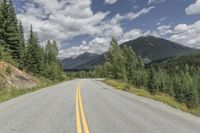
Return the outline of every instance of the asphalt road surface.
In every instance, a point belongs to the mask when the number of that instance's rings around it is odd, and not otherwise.
[[[0,104],[0,133],[90,133],[162,133],[200,133],[200,118],[180,111],[172,108],[162,103],[121,91],[116,90],[100,81],[87,79],[75,80],[66,82],[50,87],[9,100]]]

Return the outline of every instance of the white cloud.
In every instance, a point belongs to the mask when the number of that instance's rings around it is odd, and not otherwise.
[[[105,0],[105,3],[112,4],[116,3],[118,0]]]
[[[169,39],[169,40],[174,41],[183,45],[190,47],[200,48],[200,20],[194,23],[189,25],[187,24],[179,24],[175,26],[167,25],[161,25],[156,28],[155,31],[145,31],[138,28],[135,28],[129,31],[125,32],[124,31],[118,32],[117,37],[119,44],[123,43],[123,42],[138,38],[138,37],[142,36],[151,35],[158,37]],[[88,42],[84,41],[82,43],[80,46],[70,48],[66,50],[63,50],[63,54],[60,54],[60,57],[64,57],[75,56],[81,54],[85,52],[100,53],[106,52],[109,47],[109,43],[111,38],[111,36],[105,32],[105,35],[100,36],[96,37]],[[121,16],[118,14],[108,22],[105,24],[116,24],[120,22]],[[113,29],[106,31],[112,33]]]
[[[200,20],[199,20],[194,23],[190,25],[184,24],[180,24],[176,26],[175,27],[173,30],[173,34],[169,39],[187,46],[192,47],[200,48]]]
[[[196,0],[196,1],[197,2],[193,3],[186,8],[185,11],[187,15],[193,15],[200,14],[200,0]]]
[[[151,10],[155,8],[155,6],[150,6],[152,7],[144,8],[136,12],[129,12],[124,15],[116,14],[114,18],[113,17],[111,21],[114,22],[118,22],[125,19],[133,20],[137,18],[142,16],[143,15],[148,14]]]
[[[111,36],[104,36],[100,37],[97,37],[93,39],[86,43],[84,40],[80,46],[72,47],[68,49],[64,50],[62,50],[61,54],[58,56],[61,58],[67,57],[76,56],[80,54],[82,54],[86,52],[95,53],[100,54],[106,52],[110,46],[110,44]],[[145,32],[140,29],[133,29],[129,31],[115,38],[118,40],[119,44],[123,43],[123,42],[138,38],[138,37],[143,36],[145,36],[151,33],[149,31]]]
[[[98,37],[97,37],[93,39],[88,42],[84,41],[83,41],[81,45],[77,46],[71,47],[65,50],[61,50],[59,56],[59,58],[73,57],[77,57],[75,56],[82,54],[86,52],[100,54],[104,52],[106,52],[109,47],[110,38],[100,37],[102,38]]]
[[[138,29],[132,29],[132,30],[125,33],[121,26],[121,21],[125,19],[132,20],[133,20],[141,16],[142,15],[149,13],[154,7],[148,7],[150,8],[145,8],[135,13],[131,12],[125,15],[116,14],[113,18],[106,20],[102,21],[99,27],[101,31],[100,33],[95,35],[94,38],[86,43],[85,41],[79,46],[69,48],[65,50],[62,50],[59,56],[61,58],[73,56],[76,56],[85,52],[98,53],[100,53],[99,54],[107,51],[110,45],[109,44],[110,40],[113,36],[117,38],[119,40],[119,44],[128,40],[134,39],[140,36],[146,35],[149,33],[145,32],[145,34],[142,30]],[[83,49],[84,47],[84,51]]]
[[[108,12],[98,12],[94,14],[92,10],[91,9],[91,0],[84,0],[84,2],[81,0],[59,0],[61,1],[53,0],[34,0],[30,1],[28,0],[22,8],[22,12],[17,15],[18,18],[21,19],[24,25],[25,32],[28,33],[29,28],[31,24],[33,25],[34,29],[39,35],[42,42],[47,40],[50,39],[54,39],[62,43],[66,41],[74,38],[75,36],[82,35],[86,34],[91,35],[99,34],[101,31],[99,27],[101,23],[105,18],[107,16]]]
[[[126,17],[130,19],[131,20],[132,20],[140,16],[148,13],[153,9],[156,7],[152,6],[148,8],[144,8],[137,12],[136,13],[132,12],[128,13]]]
[[[166,1],[164,0],[148,0],[148,5],[158,4]]]
[[[169,25],[160,25],[162,26],[158,26],[156,30],[157,30],[157,36],[164,36],[170,34],[174,33],[173,32],[171,29],[171,26]]]
[[[141,36],[145,36],[151,33],[149,32],[151,31],[147,31],[145,32],[140,29],[136,28],[137,29],[133,29],[127,32],[120,38],[119,43],[121,43],[131,40],[135,39]]]
[[[53,39],[57,41],[61,49],[63,47],[68,47],[72,44],[67,43],[72,39],[80,35],[88,35],[93,38],[87,42],[83,41],[79,46],[69,48],[65,50],[60,50],[60,57],[68,57],[72,55],[77,55],[81,53],[86,52],[100,53],[104,52],[108,49],[109,45],[110,38],[113,36],[122,40],[122,36],[127,39],[129,35],[130,38],[132,36],[127,34],[123,36],[124,31],[121,25],[121,21],[126,19],[131,21],[137,18],[150,12],[155,6],[152,6],[148,8],[144,8],[136,12],[130,12],[124,15],[117,14],[112,18],[107,18],[108,12],[98,12],[94,13],[91,8],[92,0],[59,0],[26,0],[24,5],[18,10],[21,12],[16,15],[23,22],[24,28],[26,35],[29,33],[30,25],[33,25],[34,29],[39,35],[41,43],[45,43],[47,40],[51,40]],[[132,31],[133,38],[135,33]]]

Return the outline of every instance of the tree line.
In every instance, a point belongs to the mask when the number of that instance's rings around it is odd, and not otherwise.
[[[53,80],[60,80],[64,79],[64,75],[62,65],[58,62],[56,58],[58,54],[58,50],[56,41],[48,41],[45,47],[40,46],[39,38],[36,32],[35,33],[32,26],[30,26],[30,31],[29,36],[27,40],[25,40],[23,27],[22,22],[17,19],[14,6],[12,0],[1,0],[0,3],[0,59],[3,60],[7,61],[13,64],[19,68],[28,72],[35,75],[42,76],[49,78]]]
[[[106,61],[104,65],[97,66],[94,71],[84,74],[82,71],[82,75],[90,76],[95,77],[104,77],[112,79],[122,80],[130,83],[140,88],[144,88],[148,90],[151,94],[155,94],[160,92],[165,93],[175,98],[179,102],[187,105],[188,108],[195,108],[200,106],[200,66],[195,66],[195,68],[187,64],[187,62],[183,61],[184,63],[175,64],[170,67],[164,67],[164,65],[158,66],[160,65],[153,65],[146,67],[145,66],[142,59],[136,55],[132,48],[126,46],[120,47],[115,39],[112,39],[110,44],[111,46],[106,55]],[[186,58],[181,58],[182,61]]]

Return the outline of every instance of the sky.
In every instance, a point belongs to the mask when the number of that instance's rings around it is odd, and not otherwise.
[[[18,19],[22,21],[24,27],[25,37],[29,35],[30,25],[33,25],[34,31],[38,33],[41,45],[43,45],[49,40],[56,40],[59,48],[59,58],[65,58],[79,55],[85,52],[95,53],[99,54],[108,50],[111,38],[114,37],[118,40],[119,44],[129,40],[136,39],[137,37],[151,35],[163,38],[194,48],[200,48],[200,0],[13,0],[15,5]]]

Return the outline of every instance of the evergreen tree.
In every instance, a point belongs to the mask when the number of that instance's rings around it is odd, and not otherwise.
[[[25,66],[25,55],[26,49],[24,37],[24,32],[22,22],[20,21],[18,25],[19,36],[20,46],[20,68],[24,68]]]
[[[107,61],[108,62],[105,62],[103,66],[104,68],[105,77],[108,78],[113,78],[112,72],[113,74],[112,69],[112,64],[111,63]]]
[[[14,6],[11,0],[4,0],[3,4],[4,8],[3,12],[4,24],[4,32],[3,36],[5,43],[5,45],[8,51],[10,52],[14,59],[18,60],[19,58],[20,60],[20,43],[19,36],[18,25],[18,21],[16,17],[15,10]]]
[[[58,60],[56,58],[58,54],[58,50],[56,41],[55,40],[52,42],[49,40],[47,43],[45,50],[46,54],[46,62],[48,63],[52,62],[56,62]]]
[[[179,75],[175,75],[174,78],[174,86],[175,96],[177,100],[178,101],[184,103],[186,102],[185,93],[185,88],[183,83],[183,79],[182,81],[184,75],[182,74],[180,78]]]
[[[52,42],[49,40],[47,43],[44,51],[45,55],[45,60],[46,66],[44,70],[44,76],[53,80],[59,79],[60,80],[64,79],[63,68],[61,64],[59,64],[56,58],[58,54],[58,50],[56,41],[55,40]],[[82,75],[86,76],[88,75],[84,74]]]
[[[155,94],[157,91],[156,84],[155,79],[156,81],[155,73],[152,67],[149,72],[148,83],[148,90],[153,94]]]
[[[164,92],[174,97],[175,95],[173,83],[174,81],[174,77],[170,77],[170,75],[165,72],[164,73],[165,77],[164,75],[165,80],[165,84],[166,88],[165,86]]]
[[[156,79],[155,77],[156,82],[155,80],[156,88],[158,88],[160,92],[165,92],[166,87],[165,76],[164,72],[159,68],[158,72],[155,74]]]
[[[188,72],[186,72],[182,80],[182,83],[184,87],[185,93],[184,91],[187,106],[190,108],[192,108],[197,107],[198,103],[198,100],[197,93],[193,85],[193,82],[191,77]]]
[[[109,62],[109,64],[110,65],[106,66],[111,68],[107,68],[111,71],[111,75],[112,75],[114,79],[121,79],[125,80],[127,79],[126,75],[125,66],[125,59],[123,55],[123,53],[120,47],[115,39],[113,38],[110,43],[111,46],[106,55],[106,62]]]
[[[5,45],[4,36],[4,22],[5,24],[4,20],[5,22],[4,18],[3,13],[4,8],[4,4],[1,0],[0,3],[0,45],[1,47],[4,43]]]
[[[42,74],[44,69],[44,56],[43,49],[40,47],[37,34],[33,32],[33,29],[31,25],[30,36],[28,40],[27,50],[26,57],[27,57],[26,60],[27,64],[26,65],[27,70],[36,74]]]
[[[94,73],[95,71],[95,78],[103,78],[104,76],[104,70],[103,66],[99,65],[98,64],[95,68]]]
[[[133,80],[136,75],[136,67],[138,63],[138,59],[135,53],[131,47],[123,46],[122,48],[124,59],[125,57],[125,68],[127,72],[127,78],[129,81],[133,81]]]

